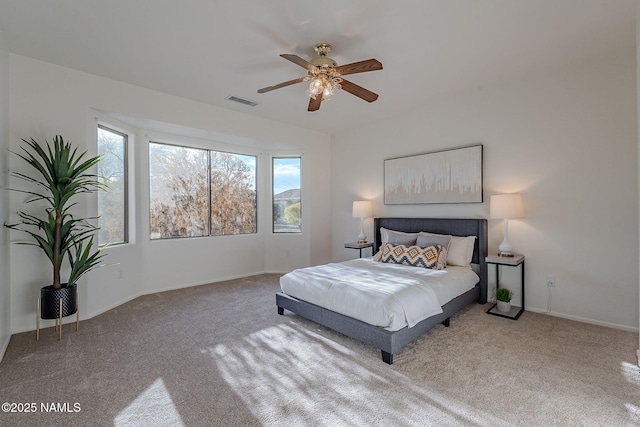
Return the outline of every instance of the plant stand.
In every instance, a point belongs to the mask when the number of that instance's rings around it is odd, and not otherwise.
[[[39,341],[40,335],[40,320],[47,319],[55,319],[55,326],[54,333],[58,332],[58,339],[62,340],[62,318],[76,313],[76,331],[79,331],[79,302],[77,288],[73,292],[73,302],[75,306],[75,310],[70,310],[68,296],[61,296],[57,301],[53,301],[57,309],[55,312],[55,317],[51,315],[51,309],[49,306],[46,317],[42,317],[42,299],[43,291],[41,291],[41,298],[38,298],[37,302],[36,317],[36,340]],[[43,290],[50,287],[44,287]]]
[[[517,254],[512,257],[502,257],[498,255],[493,255],[487,256],[485,260],[487,264],[495,264],[496,280],[496,288],[500,288],[499,275],[499,267],[504,266],[515,267],[520,266],[521,274],[521,305],[520,307],[512,305],[510,311],[506,312],[499,311],[497,308],[497,302],[486,312],[489,314],[514,320],[517,320],[525,310],[525,256]]]

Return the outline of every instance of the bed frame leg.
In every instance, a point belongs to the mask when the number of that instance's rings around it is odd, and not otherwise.
[[[445,319],[442,323],[445,327],[449,327],[450,325],[450,318],[446,318],[448,319]]]
[[[283,308],[279,306],[278,305],[277,310],[278,314],[280,315],[284,315],[284,308]]]
[[[381,350],[382,356],[383,361],[388,364],[391,365],[393,362],[393,354],[386,352],[383,350]]]

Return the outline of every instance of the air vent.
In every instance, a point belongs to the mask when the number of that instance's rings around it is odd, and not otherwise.
[[[253,107],[254,107],[260,104],[259,102],[254,101],[247,99],[242,98],[235,96],[229,95],[231,96],[226,97],[225,99],[236,102]]]

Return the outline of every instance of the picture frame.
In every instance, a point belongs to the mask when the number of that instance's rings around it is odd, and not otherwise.
[[[468,146],[384,160],[384,205],[409,204],[475,203],[483,203],[483,144]]]

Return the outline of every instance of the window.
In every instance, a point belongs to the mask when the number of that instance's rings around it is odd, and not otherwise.
[[[149,143],[150,204],[150,235],[152,239],[203,236],[208,234],[208,158],[206,150],[155,143]]]
[[[273,183],[272,187],[273,201],[273,233],[300,233],[302,225],[301,182],[301,157],[282,157],[280,158],[273,158],[272,169],[272,175]]]
[[[111,245],[128,243],[127,210],[127,143],[128,139],[126,134],[99,125],[97,131],[97,151],[102,157],[97,166],[98,180],[108,185],[109,190],[98,192],[98,225],[100,229],[98,233],[98,244],[103,245],[107,243]]]
[[[256,156],[250,156],[157,143],[149,143],[150,196],[150,239],[257,233],[256,175]]]
[[[211,235],[248,234],[257,232],[256,167],[256,157],[252,156],[211,151]]]

